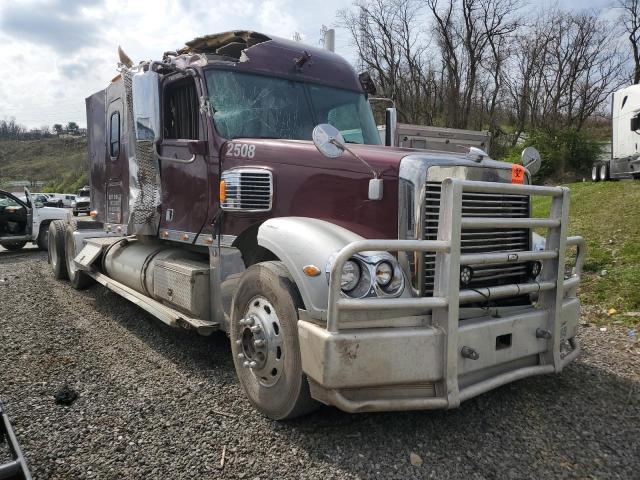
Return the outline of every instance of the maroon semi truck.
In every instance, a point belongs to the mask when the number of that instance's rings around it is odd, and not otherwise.
[[[455,408],[464,400],[514,380],[559,371],[580,352],[575,337],[579,314],[578,288],[584,251],[581,237],[567,237],[569,194],[566,188],[530,186],[530,172],[522,166],[494,161],[476,147],[459,153],[409,149],[382,145],[367,98],[372,91],[371,82],[337,54],[253,32],[237,31],[197,38],[159,60],[134,65],[121,54],[120,74],[105,89],[86,99],[93,221],[53,222],[49,234],[50,259],[55,276],[80,290],[97,281],[170,325],[208,334],[219,329],[229,334],[237,374],[249,400],[264,414],[278,420],[305,414],[323,403],[351,412],[391,410]],[[551,197],[549,218],[531,218],[531,196]],[[578,257],[572,272],[565,275],[565,251],[575,245]],[[543,228],[549,233],[543,248],[533,248],[532,229]],[[389,111],[387,130],[393,138],[395,114]]]

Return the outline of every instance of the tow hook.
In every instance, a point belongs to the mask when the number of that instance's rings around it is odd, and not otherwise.
[[[539,327],[536,331],[536,336],[537,338],[546,339],[548,340],[552,338],[552,335],[550,331]]]
[[[461,350],[461,353],[462,357],[467,358],[473,360],[478,360],[479,358],[479,354],[476,350],[472,348],[467,346],[463,346]]]

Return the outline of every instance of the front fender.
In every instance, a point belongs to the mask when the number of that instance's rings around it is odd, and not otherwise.
[[[298,287],[307,311],[313,318],[326,319],[326,315],[328,296],[328,283],[326,273],[326,266],[330,256],[348,244],[364,238],[342,227],[326,221],[303,217],[280,217],[269,219],[259,227],[257,238],[258,244],[274,253],[286,266]],[[315,277],[310,277],[303,273],[303,266],[313,265],[320,269],[322,273]]]

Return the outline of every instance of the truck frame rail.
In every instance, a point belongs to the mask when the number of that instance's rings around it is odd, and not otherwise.
[[[582,236],[567,237],[569,201],[569,190],[565,187],[548,187],[446,179],[442,184],[442,201],[440,209],[437,240],[365,240],[351,243],[339,251],[331,268],[326,329],[328,334],[338,334],[343,331],[341,321],[345,313],[355,310],[384,311],[402,310],[422,314],[431,313],[431,325],[445,334],[444,369],[444,395],[434,398],[410,398],[391,400],[381,399],[358,401],[346,398],[338,389],[328,391],[332,404],[349,411],[454,408],[462,401],[512,381],[534,375],[558,372],[578,355],[579,347],[574,338],[566,338],[560,317],[565,299],[575,297],[585,257],[585,245]],[[548,348],[540,355],[539,365],[518,368],[460,388],[458,374],[458,352],[459,310],[461,305],[485,300],[538,293],[537,309],[545,312]],[[342,293],[340,283],[342,269],[346,261],[356,253],[379,250],[401,252],[436,252],[435,284],[433,296],[417,297],[351,299]],[[462,215],[462,192],[514,194],[551,197],[549,218],[466,217]],[[461,230],[466,229],[497,228],[543,228],[547,230],[546,248],[540,251],[503,252],[479,254],[461,254]],[[460,289],[460,265],[487,264],[504,264],[533,260],[542,262],[542,271],[537,281],[471,289]],[[577,250],[575,266],[569,278],[565,279],[565,252],[569,246],[575,246]],[[572,349],[569,353],[561,352],[561,344],[565,340]]]
[[[6,463],[0,464],[0,480],[31,480],[31,475],[26,462],[25,458],[19,445],[13,429],[5,412],[2,404],[0,401],[0,443],[6,441],[12,459]]]

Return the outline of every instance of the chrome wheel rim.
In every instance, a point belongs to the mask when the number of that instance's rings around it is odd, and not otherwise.
[[[256,296],[249,303],[242,318],[239,322],[238,336],[236,342],[238,349],[238,357],[243,368],[249,369],[261,385],[268,387],[275,385],[280,377],[284,366],[284,359],[283,336],[280,321],[273,305],[265,298],[261,296]]]
[[[600,179],[602,180],[606,180],[606,165],[602,165],[600,168]]]
[[[595,166],[593,167],[592,168],[592,180],[595,181],[598,179],[598,168],[599,167]]]

